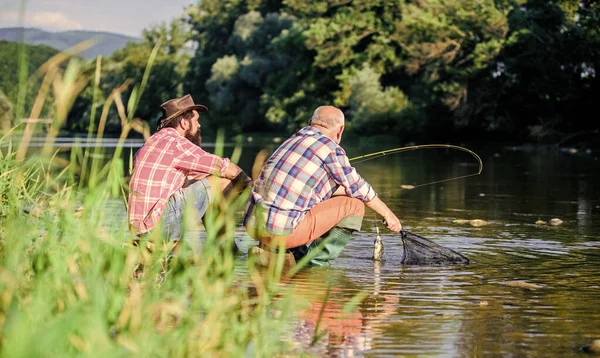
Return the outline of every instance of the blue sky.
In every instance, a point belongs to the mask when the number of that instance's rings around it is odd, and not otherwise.
[[[125,34],[132,36],[140,36],[142,30],[151,25],[166,22],[181,14],[187,5],[194,4],[198,0],[26,0],[25,4],[26,8],[24,26],[41,28],[45,30],[55,31],[72,30],[99,30]],[[10,27],[19,25],[19,9],[23,0],[0,0],[0,27]]]

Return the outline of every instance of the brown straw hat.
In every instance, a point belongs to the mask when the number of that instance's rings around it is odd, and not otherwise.
[[[205,106],[200,104],[195,104],[190,94],[187,94],[182,97],[169,100],[161,105],[163,115],[159,122],[165,124],[172,119],[188,111],[195,110],[199,112],[205,112],[209,109]]]

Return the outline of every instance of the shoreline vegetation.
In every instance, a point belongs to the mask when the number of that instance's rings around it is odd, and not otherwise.
[[[132,84],[136,96],[130,96],[125,103],[121,98],[122,89],[130,82],[116,88],[100,108],[99,121],[90,123],[87,139],[101,140],[109,111],[115,106],[123,129],[114,150],[110,152],[99,146],[73,146],[68,159],[60,157],[55,147],[60,128],[65,124],[69,110],[87,83],[87,76],[78,59],[59,52],[42,66],[38,73],[43,78],[30,118],[38,118],[47,103],[53,108],[52,124],[46,132],[39,151],[32,153],[29,145],[39,123],[35,120],[24,123],[0,138],[0,283],[2,298],[0,305],[0,335],[2,355],[8,357],[38,356],[123,355],[150,356],[272,356],[280,354],[300,354],[292,333],[296,304],[289,284],[280,284],[282,278],[292,276],[293,272],[283,272],[283,256],[267,268],[257,268],[252,257],[241,264],[232,251],[237,212],[245,205],[247,193],[227,202],[218,200],[205,219],[212,223],[199,249],[187,241],[174,257],[171,253],[172,247],[156,229],[151,236],[138,239],[129,231],[127,220],[111,211],[108,202],[126,200],[128,187],[122,150],[130,130],[147,136],[149,128],[133,115],[151,72],[155,57],[149,58],[144,79],[140,84]],[[195,226],[193,210],[187,210],[184,221],[187,228]],[[102,76],[100,60],[92,83],[98,86]],[[215,151],[223,151],[223,138],[217,138]],[[242,278],[237,273],[239,264],[248,272]],[[9,136],[18,132],[21,140],[13,143]],[[356,302],[351,299],[348,305],[350,311]]]
[[[147,138],[155,126],[157,105],[187,91],[211,108],[206,118],[207,135],[215,139],[215,154],[221,154],[225,145],[224,133],[285,133],[305,123],[317,104],[332,103],[346,110],[351,137],[380,143],[384,132],[397,143],[490,140],[545,144],[561,142],[571,133],[598,133],[588,115],[598,93],[600,46],[598,3],[584,2],[574,8],[558,2],[529,2],[523,7],[508,2],[432,1],[420,6],[404,2],[338,6],[321,1],[256,2],[207,0],[190,7],[181,18],[145,31],[141,42],[131,43],[108,58],[99,57],[90,62],[77,56],[94,41],[83,42],[67,52],[53,52],[43,59],[32,46],[20,44],[4,56],[0,98],[0,287],[0,348],[3,356],[157,355],[164,356],[270,356],[299,353],[290,330],[297,306],[290,286],[283,283],[283,258],[265,270],[257,269],[250,258],[244,263],[248,279],[239,279],[232,247],[237,212],[245,199],[219,204],[200,251],[186,244],[177,256],[170,256],[171,248],[157,233],[136,243],[122,217],[115,218],[106,202],[127,199],[127,164],[125,142],[128,138]],[[93,146],[74,145],[67,158],[58,155],[57,140],[65,131],[83,133],[87,141],[116,137],[114,150]],[[348,301],[344,312],[354,309],[364,295]],[[43,139],[33,154],[32,138],[42,133]],[[237,141],[232,161],[239,159],[242,143]],[[322,333],[315,329],[314,345]],[[186,215],[186,225],[193,225],[190,215]],[[264,137],[255,135],[255,145]]]

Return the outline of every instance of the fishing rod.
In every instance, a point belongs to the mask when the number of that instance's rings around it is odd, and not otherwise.
[[[444,148],[464,151],[470,154],[478,161],[479,165],[477,173],[474,173],[456,177],[444,179],[428,183],[412,186],[413,189],[419,187],[436,184],[469,177],[479,175],[482,171],[483,167],[483,163],[480,157],[476,153],[469,149],[459,146],[447,144],[428,144],[424,145],[416,145],[396,148],[373,153],[372,153],[348,159],[352,164],[356,164],[381,157],[407,151],[422,149],[437,149]],[[403,188],[395,190],[385,192],[403,190]]]

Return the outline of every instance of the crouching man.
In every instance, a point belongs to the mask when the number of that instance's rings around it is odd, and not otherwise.
[[[157,130],[136,153],[133,165],[133,172],[130,184],[129,207],[128,213],[130,226],[137,235],[149,233],[161,220],[165,237],[177,243],[183,236],[181,225],[184,209],[187,203],[191,202],[196,212],[197,221],[201,220],[214,199],[214,190],[229,191],[234,187],[240,190],[251,183],[250,178],[236,165],[229,160],[206,152],[201,147],[201,134],[199,121],[199,112],[204,112],[208,109],[202,105],[196,105],[190,95],[170,100],[161,105],[163,115],[159,121]]]
[[[254,184],[251,197],[244,218],[244,224],[250,236],[260,242],[260,248],[268,253],[274,251],[282,244],[293,255],[296,261],[308,254],[312,257],[310,264],[314,266],[327,265],[329,261],[337,258],[349,240],[352,232],[360,230],[366,205],[383,217],[389,230],[399,232],[402,226],[398,218],[376,194],[371,185],[362,178],[350,164],[345,152],[339,145],[344,129],[344,115],[340,109],[330,106],[322,106],[316,109],[307,126],[301,129],[283,143],[266,162]]]

